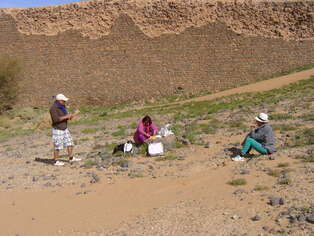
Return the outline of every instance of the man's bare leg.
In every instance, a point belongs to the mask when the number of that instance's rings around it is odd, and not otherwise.
[[[54,160],[57,160],[59,157],[59,150],[58,149],[54,149]]]
[[[67,150],[70,161],[73,157],[73,146],[67,146]]]

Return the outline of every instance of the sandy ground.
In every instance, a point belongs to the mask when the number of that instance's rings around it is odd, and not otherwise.
[[[156,162],[151,158],[138,157],[132,158],[133,170],[144,169],[145,175],[140,178],[130,178],[123,168],[107,169],[84,169],[78,164],[56,167],[33,161],[35,156],[48,156],[51,150],[44,150],[43,146],[50,143],[50,138],[38,133],[31,136],[16,137],[0,144],[3,151],[0,156],[2,163],[2,174],[0,188],[0,219],[1,235],[37,236],[46,236],[61,235],[66,236],[137,235],[272,235],[288,233],[292,235],[307,235],[314,230],[313,224],[304,223],[290,226],[288,218],[277,218],[281,212],[293,206],[305,207],[314,205],[313,196],[314,167],[312,163],[304,163],[294,157],[307,153],[308,149],[284,150],[277,154],[276,160],[272,161],[260,158],[249,162],[235,163],[230,161],[230,153],[223,151],[233,143],[240,142],[244,135],[245,131],[237,131],[226,134],[221,132],[205,137],[210,144],[210,148],[192,145],[178,150],[178,155],[184,155],[183,160]],[[242,92],[261,91],[280,87],[314,75],[314,69],[249,85],[200,98],[194,100],[205,100]],[[266,173],[268,168],[278,168],[278,163],[289,163],[287,169],[293,169],[289,173],[292,183],[289,187],[276,184],[278,180]],[[268,196],[284,197],[285,201],[284,206],[270,206]],[[226,183],[234,178],[245,178],[248,183],[243,186],[231,186]],[[76,152],[88,150],[86,146],[95,144],[93,140],[83,145],[78,145]],[[91,184],[90,179],[93,173],[100,177],[100,182]],[[257,185],[267,186],[267,190],[261,191],[254,190]],[[255,221],[250,218],[257,215],[261,218]],[[308,122],[307,126],[313,129],[313,122]],[[243,170],[249,170],[244,175]],[[291,231],[281,231],[287,229]]]

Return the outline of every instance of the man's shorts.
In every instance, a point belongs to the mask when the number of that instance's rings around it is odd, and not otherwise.
[[[53,129],[52,130],[52,136],[54,147],[56,150],[60,150],[64,148],[64,147],[73,146],[74,146],[74,144],[70,133],[68,129],[63,130]]]

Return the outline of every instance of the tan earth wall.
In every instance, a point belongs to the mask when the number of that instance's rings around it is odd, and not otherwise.
[[[148,0],[99,0],[53,7],[20,9],[0,9],[0,55],[11,55],[17,57],[23,66],[18,105],[47,106],[54,94],[61,92],[70,97],[73,102],[83,104],[114,104],[170,95],[178,93],[198,93],[204,91],[212,91],[235,87],[245,82],[249,82],[308,64],[314,63],[314,1],[252,1]]]

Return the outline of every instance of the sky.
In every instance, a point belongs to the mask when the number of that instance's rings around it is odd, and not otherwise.
[[[15,7],[24,8],[28,7],[45,6],[56,5],[70,3],[74,2],[78,2],[81,0],[0,0],[0,8],[8,8]]]

